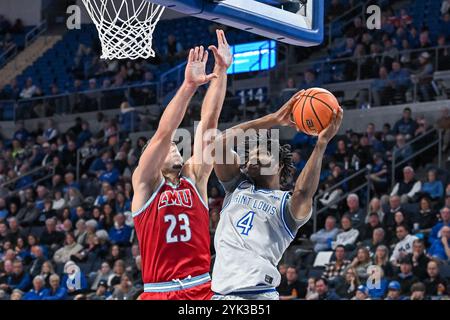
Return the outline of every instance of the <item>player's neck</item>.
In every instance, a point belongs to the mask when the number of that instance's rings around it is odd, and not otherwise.
[[[164,177],[166,180],[168,182],[173,185],[178,185],[180,181],[180,173],[178,172],[167,172],[169,173],[164,173]]]
[[[258,189],[265,189],[276,190],[280,189],[279,177],[277,176],[273,176],[267,177],[267,176],[262,179],[259,179],[255,180],[255,187]]]

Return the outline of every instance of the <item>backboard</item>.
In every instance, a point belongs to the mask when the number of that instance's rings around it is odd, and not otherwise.
[[[323,23],[324,25],[324,0],[147,0],[153,3],[158,4],[176,11],[189,15],[209,20],[257,34],[285,43],[301,46],[315,46],[322,43],[324,36]]]

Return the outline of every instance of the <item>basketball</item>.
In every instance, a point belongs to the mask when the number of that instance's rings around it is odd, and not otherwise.
[[[316,136],[330,124],[332,118],[333,110],[339,111],[339,103],[334,95],[326,89],[318,88],[310,88],[304,92],[294,106],[292,114],[298,129],[307,134],[310,135]]]

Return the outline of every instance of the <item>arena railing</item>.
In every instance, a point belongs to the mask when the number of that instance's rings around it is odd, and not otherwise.
[[[55,175],[55,168],[52,164],[35,168],[15,178],[9,180],[5,182],[0,185],[0,189],[8,189],[8,186],[13,186],[13,190],[9,189],[9,194],[15,194],[21,191],[30,187],[35,186],[44,181],[50,178]],[[20,180],[27,176],[38,177],[30,183],[17,189],[15,187],[15,183]]]
[[[371,185],[369,178],[370,169],[367,167],[355,172],[349,176],[325,190],[319,192],[314,196],[313,201],[313,232],[317,232],[317,221],[318,215],[329,210],[331,206],[337,205],[349,195],[353,193],[357,193],[362,190],[366,188],[365,196],[367,205],[370,201],[370,197]],[[353,180],[357,180],[363,178],[365,182],[340,195],[340,196],[321,208],[322,209],[318,209],[318,202],[321,197],[326,193],[333,191],[347,184]]]
[[[396,181],[396,170],[401,166],[415,159],[419,156],[424,154],[427,151],[437,146],[438,150],[437,158],[438,162],[438,167],[441,168],[443,161],[442,157],[443,155],[442,148],[443,150],[443,133],[441,129],[431,128],[423,134],[414,138],[405,144],[404,148],[394,150],[392,154],[391,175],[391,188],[395,185]],[[417,150],[407,157],[398,161],[396,155],[402,150],[407,147],[411,147],[414,151],[414,144],[428,137],[432,139],[436,137],[433,135],[437,135],[437,140],[426,142],[426,145]]]
[[[0,68],[2,68],[4,66],[14,58],[18,53],[18,49],[16,44],[14,44],[6,50],[1,54],[0,55]]]
[[[12,121],[23,120],[46,117],[58,115],[97,111],[113,109],[118,109],[123,101],[129,101],[137,105],[143,105],[154,104],[158,102],[159,82],[148,82],[143,83],[113,88],[91,90],[38,97],[27,99],[16,100],[11,105],[11,100],[0,101],[3,113],[0,113],[0,120],[5,121]],[[13,108],[13,110],[8,110],[4,108]]]
[[[27,47],[35,40],[41,35],[45,32],[46,32],[48,28],[48,24],[46,20],[43,20],[41,23],[27,33],[25,37],[25,47]]]

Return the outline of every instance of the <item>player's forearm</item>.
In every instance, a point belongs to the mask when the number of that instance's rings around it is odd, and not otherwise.
[[[320,179],[320,176],[323,158],[326,148],[326,144],[322,142],[318,141],[308,161],[297,180],[294,189],[294,193],[301,193],[303,198],[312,198],[317,190]]]
[[[217,128],[219,118],[221,113],[225,98],[226,94],[227,80],[227,76],[226,69],[222,69],[218,67],[214,68],[214,73],[218,75],[218,78],[212,80],[205,97],[203,103],[201,113],[201,120],[203,124],[205,130]]]
[[[177,92],[175,96],[166,108],[161,118],[156,135],[160,137],[168,137],[170,140],[172,135],[175,131],[180,125],[184,117],[189,104],[193,96],[197,89],[197,87],[193,85],[184,82]]]
[[[249,121],[235,126],[230,130],[237,131],[246,131],[250,129],[258,130],[263,129],[269,129],[279,124],[275,115],[276,114],[270,114],[255,120]]]

